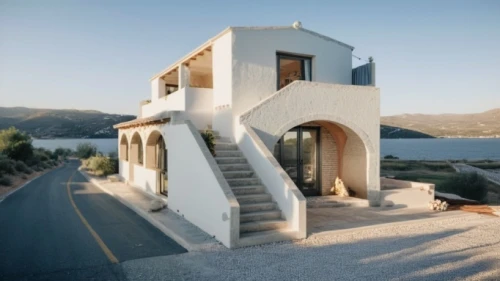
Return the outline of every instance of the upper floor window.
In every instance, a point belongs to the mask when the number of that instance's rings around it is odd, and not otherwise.
[[[278,76],[277,86],[278,90],[286,86],[296,80],[302,80],[311,81],[312,74],[311,57],[298,56],[286,54],[277,53],[277,78]]]

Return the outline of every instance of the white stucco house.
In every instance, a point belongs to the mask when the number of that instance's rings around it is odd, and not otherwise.
[[[374,62],[352,69],[353,47],[326,36],[306,29],[296,22],[293,26],[277,27],[229,27],[151,78],[151,99],[140,103],[138,119],[115,125],[119,132],[119,177],[144,191],[168,197],[168,209],[179,214],[230,248],[272,241],[302,238],[306,237],[306,196],[330,195],[334,180],[337,176],[356,193],[356,197],[368,200],[371,205],[380,205],[379,151],[380,103],[380,90],[375,87],[375,67]],[[211,129],[216,136],[215,157],[211,155],[200,134],[201,130]]]

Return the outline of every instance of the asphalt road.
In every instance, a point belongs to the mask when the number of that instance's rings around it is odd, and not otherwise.
[[[183,253],[187,251],[151,225],[135,213],[110,196],[91,184],[77,171],[78,163],[73,161],[34,180],[24,187],[0,202],[0,280],[125,280],[120,263],[131,260]]]

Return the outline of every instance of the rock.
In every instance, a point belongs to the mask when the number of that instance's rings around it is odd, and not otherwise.
[[[331,191],[333,191],[334,195],[337,195],[343,197],[349,197],[349,191],[345,186],[342,180],[338,177],[337,177],[335,181],[335,184]]]
[[[151,201],[150,206],[150,211],[155,212],[159,211],[164,208],[165,208],[166,205],[165,204],[161,199],[155,199]]]
[[[445,211],[447,210],[449,205],[446,201],[442,201],[438,199],[437,200],[431,201],[430,201],[428,205],[430,210]]]

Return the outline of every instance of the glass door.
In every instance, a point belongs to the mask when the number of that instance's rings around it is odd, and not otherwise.
[[[319,159],[319,128],[311,127],[296,127],[285,134],[276,145],[274,149],[274,155],[283,168],[305,196],[310,196],[319,195],[319,179],[318,175]]]

